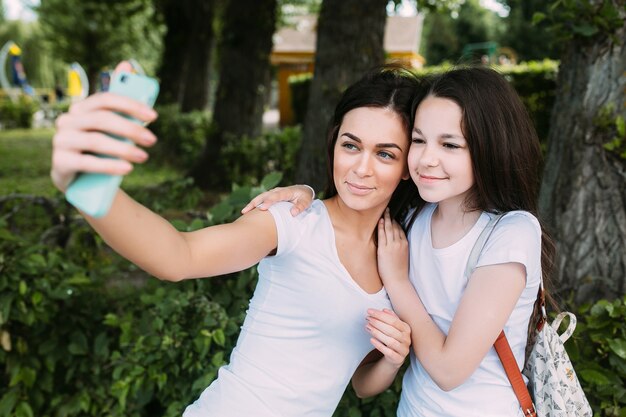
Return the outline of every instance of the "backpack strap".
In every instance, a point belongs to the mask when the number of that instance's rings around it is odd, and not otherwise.
[[[488,223],[482,231],[475,243],[470,253],[466,267],[465,274],[466,277],[469,278],[476,266],[479,257],[488,239],[491,235],[496,225],[501,219],[505,214],[495,214],[497,215],[492,215]]]
[[[494,344],[494,347],[498,355],[515,394],[521,406],[524,416],[533,417],[537,416],[531,397],[518,366],[507,339],[503,331],[501,331]]]
[[[507,339],[502,330],[494,343],[494,347],[498,355],[515,394],[521,406],[524,416],[531,417],[536,417],[537,415],[530,395]],[[505,214],[498,214],[492,216],[476,241],[470,253],[466,267],[465,275],[468,279],[474,270],[481,253],[487,241],[493,232],[494,228]],[[543,296],[543,289],[541,286],[540,291],[541,296]]]

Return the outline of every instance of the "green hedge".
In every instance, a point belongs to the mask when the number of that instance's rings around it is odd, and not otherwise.
[[[15,202],[0,200],[0,417],[20,417],[111,416],[140,417],[177,416],[215,378],[218,368],[226,362],[234,345],[251,295],[256,284],[256,267],[230,276],[172,284],[155,280],[111,252],[63,200],[36,199],[25,204],[17,195]],[[623,417],[626,409],[625,385],[626,379],[626,298],[581,307],[578,312],[579,324],[574,337],[566,345],[597,416]],[[192,230],[238,218],[240,208],[259,192],[273,187],[281,181],[281,175],[274,173],[264,178],[259,187],[238,186],[218,204],[192,219],[172,221],[179,230]],[[402,384],[399,376],[391,388],[377,397],[359,400],[349,387],[334,416],[394,417]],[[151,207],[159,201],[161,210],[197,208],[187,181],[169,184],[159,193],[144,193],[140,198]]]
[[[294,183],[297,154],[300,145],[301,135],[300,126],[265,133],[255,138],[245,137],[228,140],[221,151],[220,158],[226,170],[225,176],[230,181],[237,183],[257,184],[259,179],[272,172],[279,171],[283,173],[286,184]],[[150,127],[160,141],[149,151],[152,163],[166,164],[184,170],[189,170],[201,153],[207,137],[211,130],[210,113],[199,111],[182,113],[177,105],[158,106],[159,117]]]
[[[496,69],[510,81],[527,107],[534,122],[540,138],[544,141],[547,139],[551,112],[555,97],[556,81],[558,62],[549,60],[538,62],[531,62],[510,66],[497,67]],[[301,74],[290,77],[289,82],[292,95],[292,106],[295,117],[295,123],[303,124],[306,113],[309,86],[312,78],[312,74]],[[453,67],[447,65],[428,67],[415,72],[420,76],[444,71]]]
[[[23,128],[32,128],[33,124],[33,117],[35,113],[39,108],[39,104],[31,97],[24,95],[20,95],[17,101],[13,102],[7,95],[0,100],[0,124],[2,129]]]

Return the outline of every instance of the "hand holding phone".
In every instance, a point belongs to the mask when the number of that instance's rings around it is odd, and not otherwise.
[[[123,177],[119,175],[112,175],[96,173],[80,173],[68,187],[65,194],[67,200],[73,205],[85,213],[96,218],[104,216],[109,210]],[[128,97],[139,101],[152,107],[156,100],[159,89],[158,82],[154,79],[146,76],[125,72],[116,72],[110,84],[109,92]],[[131,143],[128,139],[117,136],[109,135],[116,139]],[[131,120],[140,124],[141,122],[129,116],[124,116]],[[104,158],[108,158],[109,156],[100,155]]]

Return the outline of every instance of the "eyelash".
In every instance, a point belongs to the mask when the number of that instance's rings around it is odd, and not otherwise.
[[[446,142],[447,143],[443,143],[442,146],[449,149],[459,149],[462,147],[454,143],[450,143]],[[425,140],[421,138],[412,138],[411,142],[417,144],[424,144],[425,142]]]
[[[392,160],[397,158],[393,155],[393,154],[386,151],[379,151],[377,154],[386,160]],[[359,149],[355,144],[351,143],[343,143],[341,146],[349,150],[357,150]]]

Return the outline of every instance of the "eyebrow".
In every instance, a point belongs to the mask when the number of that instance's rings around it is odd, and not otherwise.
[[[461,135],[446,133],[440,134],[440,138],[447,139],[458,139],[465,140],[465,137]],[[421,130],[417,128],[414,127],[412,131],[423,136],[425,136]]]
[[[398,145],[394,143],[377,143],[375,146],[378,148],[396,148],[401,151],[403,151],[403,149]],[[352,134],[348,132],[344,132],[341,136],[346,136],[351,139],[359,143],[362,143],[361,139],[353,134]]]

